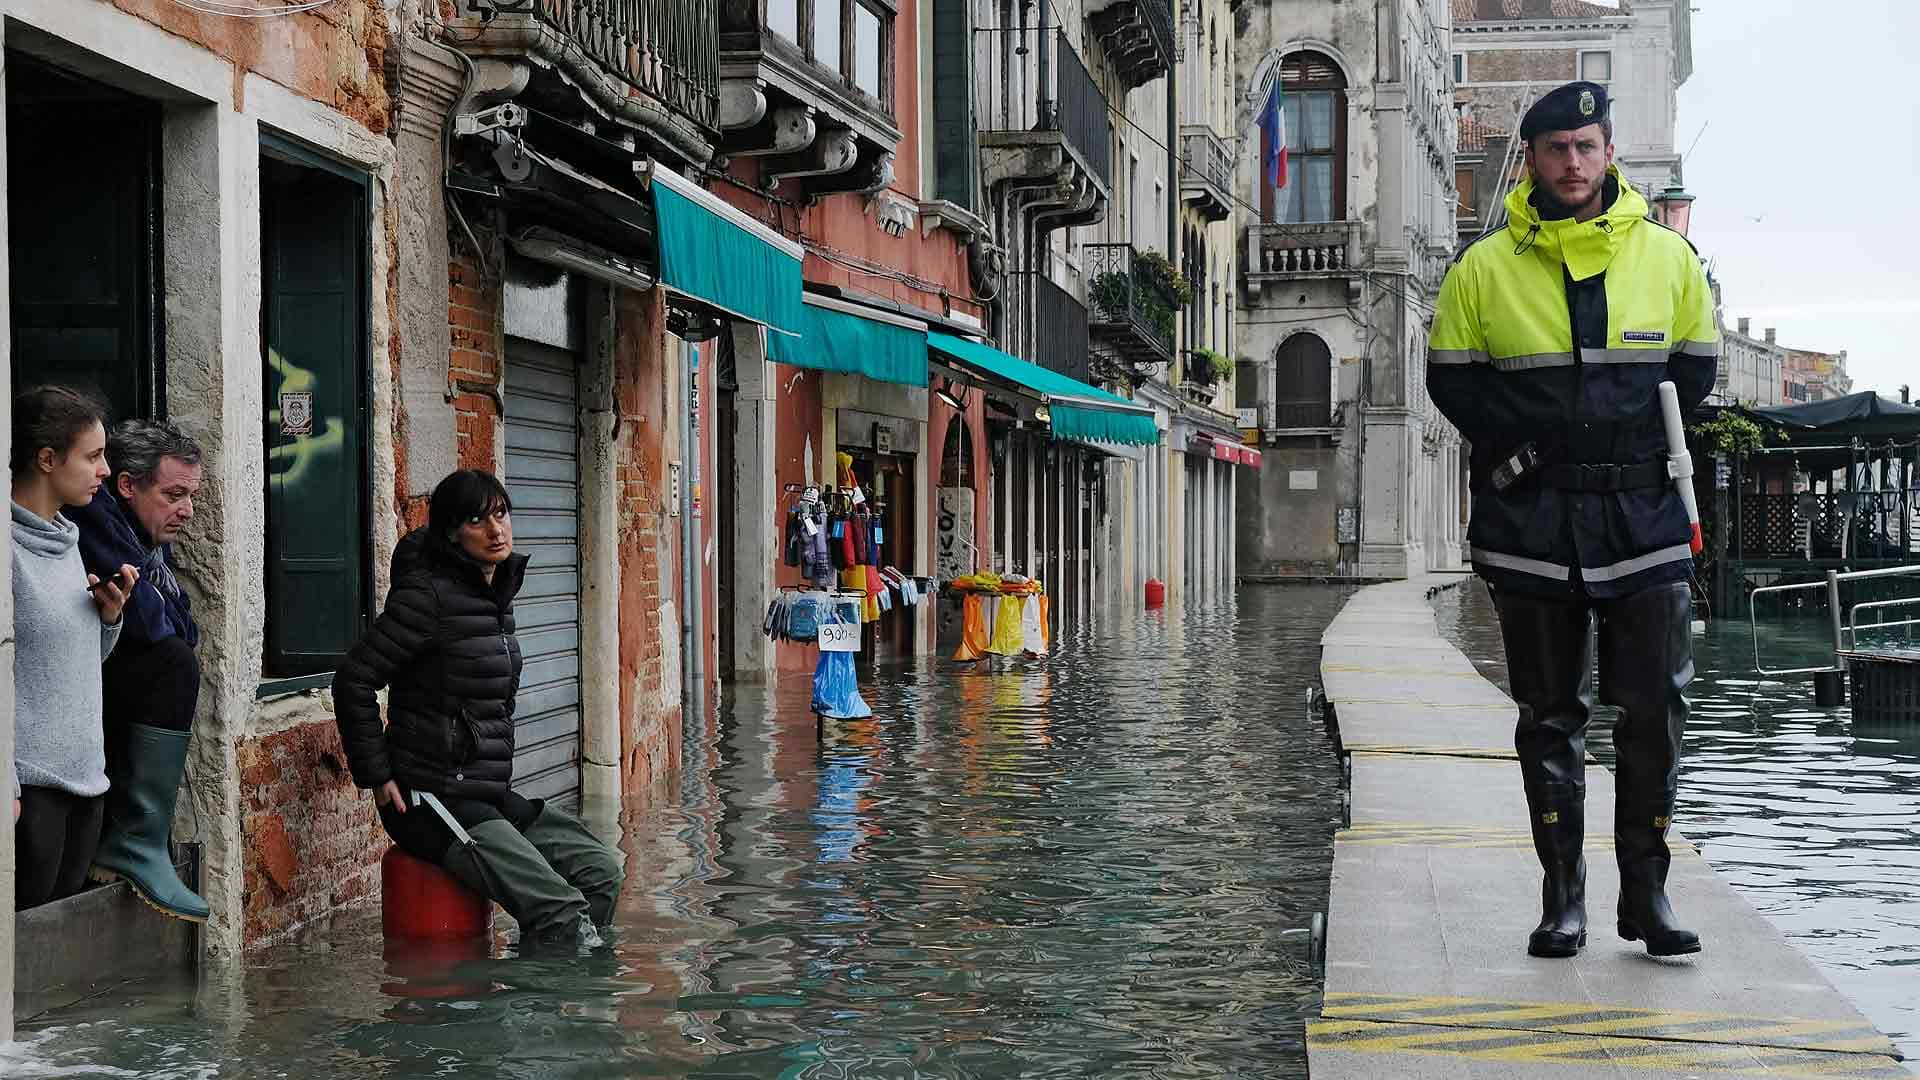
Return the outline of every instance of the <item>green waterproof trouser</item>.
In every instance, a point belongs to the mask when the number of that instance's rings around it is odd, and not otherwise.
[[[519,924],[523,935],[544,936],[572,933],[583,915],[598,927],[609,924],[624,875],[621,854],[598,839],[581,821],[547,804],[522,832],[505,819],[493,818],[467,828],[473,844],[453,843],[440,865],[469,888],[500,904]]]

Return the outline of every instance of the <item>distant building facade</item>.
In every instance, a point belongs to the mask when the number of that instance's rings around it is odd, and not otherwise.
[[[1827,400],[1853,393],[1853,382],[1846,370],[1847,352],[1828,353],[1810,350],[1785,349],[1785,403],[1796,404]]]
[[[1464,510],[1459,437],[1428,402],[1424,388],[1427,321],[1456,244],[1455,140],[1447,6],[1440,0],[1390,0],[1376,4],[1264,1],[1237,9],[1240,172],[1247,194],[1237,330],[1241,419],[1265,452],[1262,469],[1239,473],[1238,556],[1243,575],[1339,574],[1389,578],[1459,565]],[[1284,89],[1288,166],[1285,185],[1268,184],[1262,164],[1259,116],[1276,79]]]
[[[1751,319],[1740,317],[1735,328],[1721,327],[1723,342],[1716,384],[1709,398],[1711,404],[1722,405],[1772,406],[1790,402],[1786,400],[1786,370],[1789,351],[1777,343],[1777,331],[1768,327],[1761,338],[1750,335]]]
[[[1675,149],[1676,93],[1693,72],[1689,0],[1619,0],[1617,7],[1579,0],[1451,0],[1453,31],[1450,61],[1455,103],[1462,116],[1490,132],[1513,132],[1527,106],[1551,87],[1581,78],[1608,86],[1616,129],[1617,159],[1625,176],[1645,193],[1656,193],[1681,177],[1681,154]],[[1496,207],[1505,189],[1477,193],[1476,205]]]

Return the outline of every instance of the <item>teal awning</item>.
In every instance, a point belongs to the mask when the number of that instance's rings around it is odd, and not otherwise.
[[[650,172],[659,258],[658,279],[662,285],[727,313],[783,331],[793,332],[800,321],[803,248],[664,167],[656,166]]]
[[[925,325],[908,319],[860,310],[853,305],[808,293],[801,307],[795,335],[769,334],[767,355],[776,362],[821,370],[855,374],[882,381],[920,387],[928,386],[927,341]]]
[[[1160,441],[1153,410],[1081,381],[1018,358],[990,346],[936,331],[928,332],[928,346],[967,365],[1036,392],[1046,399],[1052,433],[1055,438],[1120,444],[1153,445]]]

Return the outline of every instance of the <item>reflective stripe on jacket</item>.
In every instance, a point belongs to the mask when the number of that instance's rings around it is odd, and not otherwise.
[[[1475,569],[1504,588],[1557,592],[1579,588],[1596,597],[1622,596],[1691,575],[1690,525],[1673,485],[1604,492],[1562,490],[1532,475],[1499,492],[1489,482],[1493,468],[1529,441],[1547,464],[1632,465],[1664,460],[1666,449],[1656,387],[1662,380],[1674,381],[1684,414],[1696,408],[1714,385],[1719,344],[1713,297],[1699,258],[1685,237],[1648,220],[1646,200],[1610,168],[1606,186],[1607,210],[1590,221],[1544,220],[1533,202],[1534,184],[1529,179],[1507,197],[1508,226],[1469,245],[1445,278],[1431,332],[1426,385],[1435,404],[1471,444],[1472,518],[1468,537]]]

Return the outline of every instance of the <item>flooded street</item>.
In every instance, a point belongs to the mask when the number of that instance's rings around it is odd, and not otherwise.
[[[132,987],[24,1026],[19,1045],[0,1051],[0,1074],[13,1076],[270,1077],[807,1077],[1304,1077],[1303,1018],[1318,1011],[1319,980],[1308,965],[1305,927],[1325,903],[1340,772],[1327,735],[1303,707],[1322,632],[1347,591],[1305,586],[1243,589],[1236,608],[1111,620],[1060,642],[1052,659],[994,672],[939,663],[862,675],[874,720],[812,726],[806,680],[727,695],[712,723],[689,731],[679,794],[624,821],[630,875],[611,949],[589,958],[383,955],[376,911],[312,930],[301,942],[249,957],[244,970],[197,988]]]
[[[1713,620],[1706,636],[1696,636],[1696,669],[1676,823],[1721,873],[1911,1058],[1920,1058],[1920,732],[1856,731],[1847,708],[1814,708],[1811,676],[1766,677],[1754,674],[1754,637],[1746,619]],[[1478,584],[1443,594],[1437,600],[1442,631],[1491,679],[1506,686],[1503,653],[1490,600]],[[1761,625],[1762,658],[1770,668],[1823,664],[1818,618]],[[1611,713],[1603,711],[1594,725],[1588,748],[1602,763],[1612,765]],[[1713,927],[1697,926],[1707,946],[1706,962],[1712,962]]]

